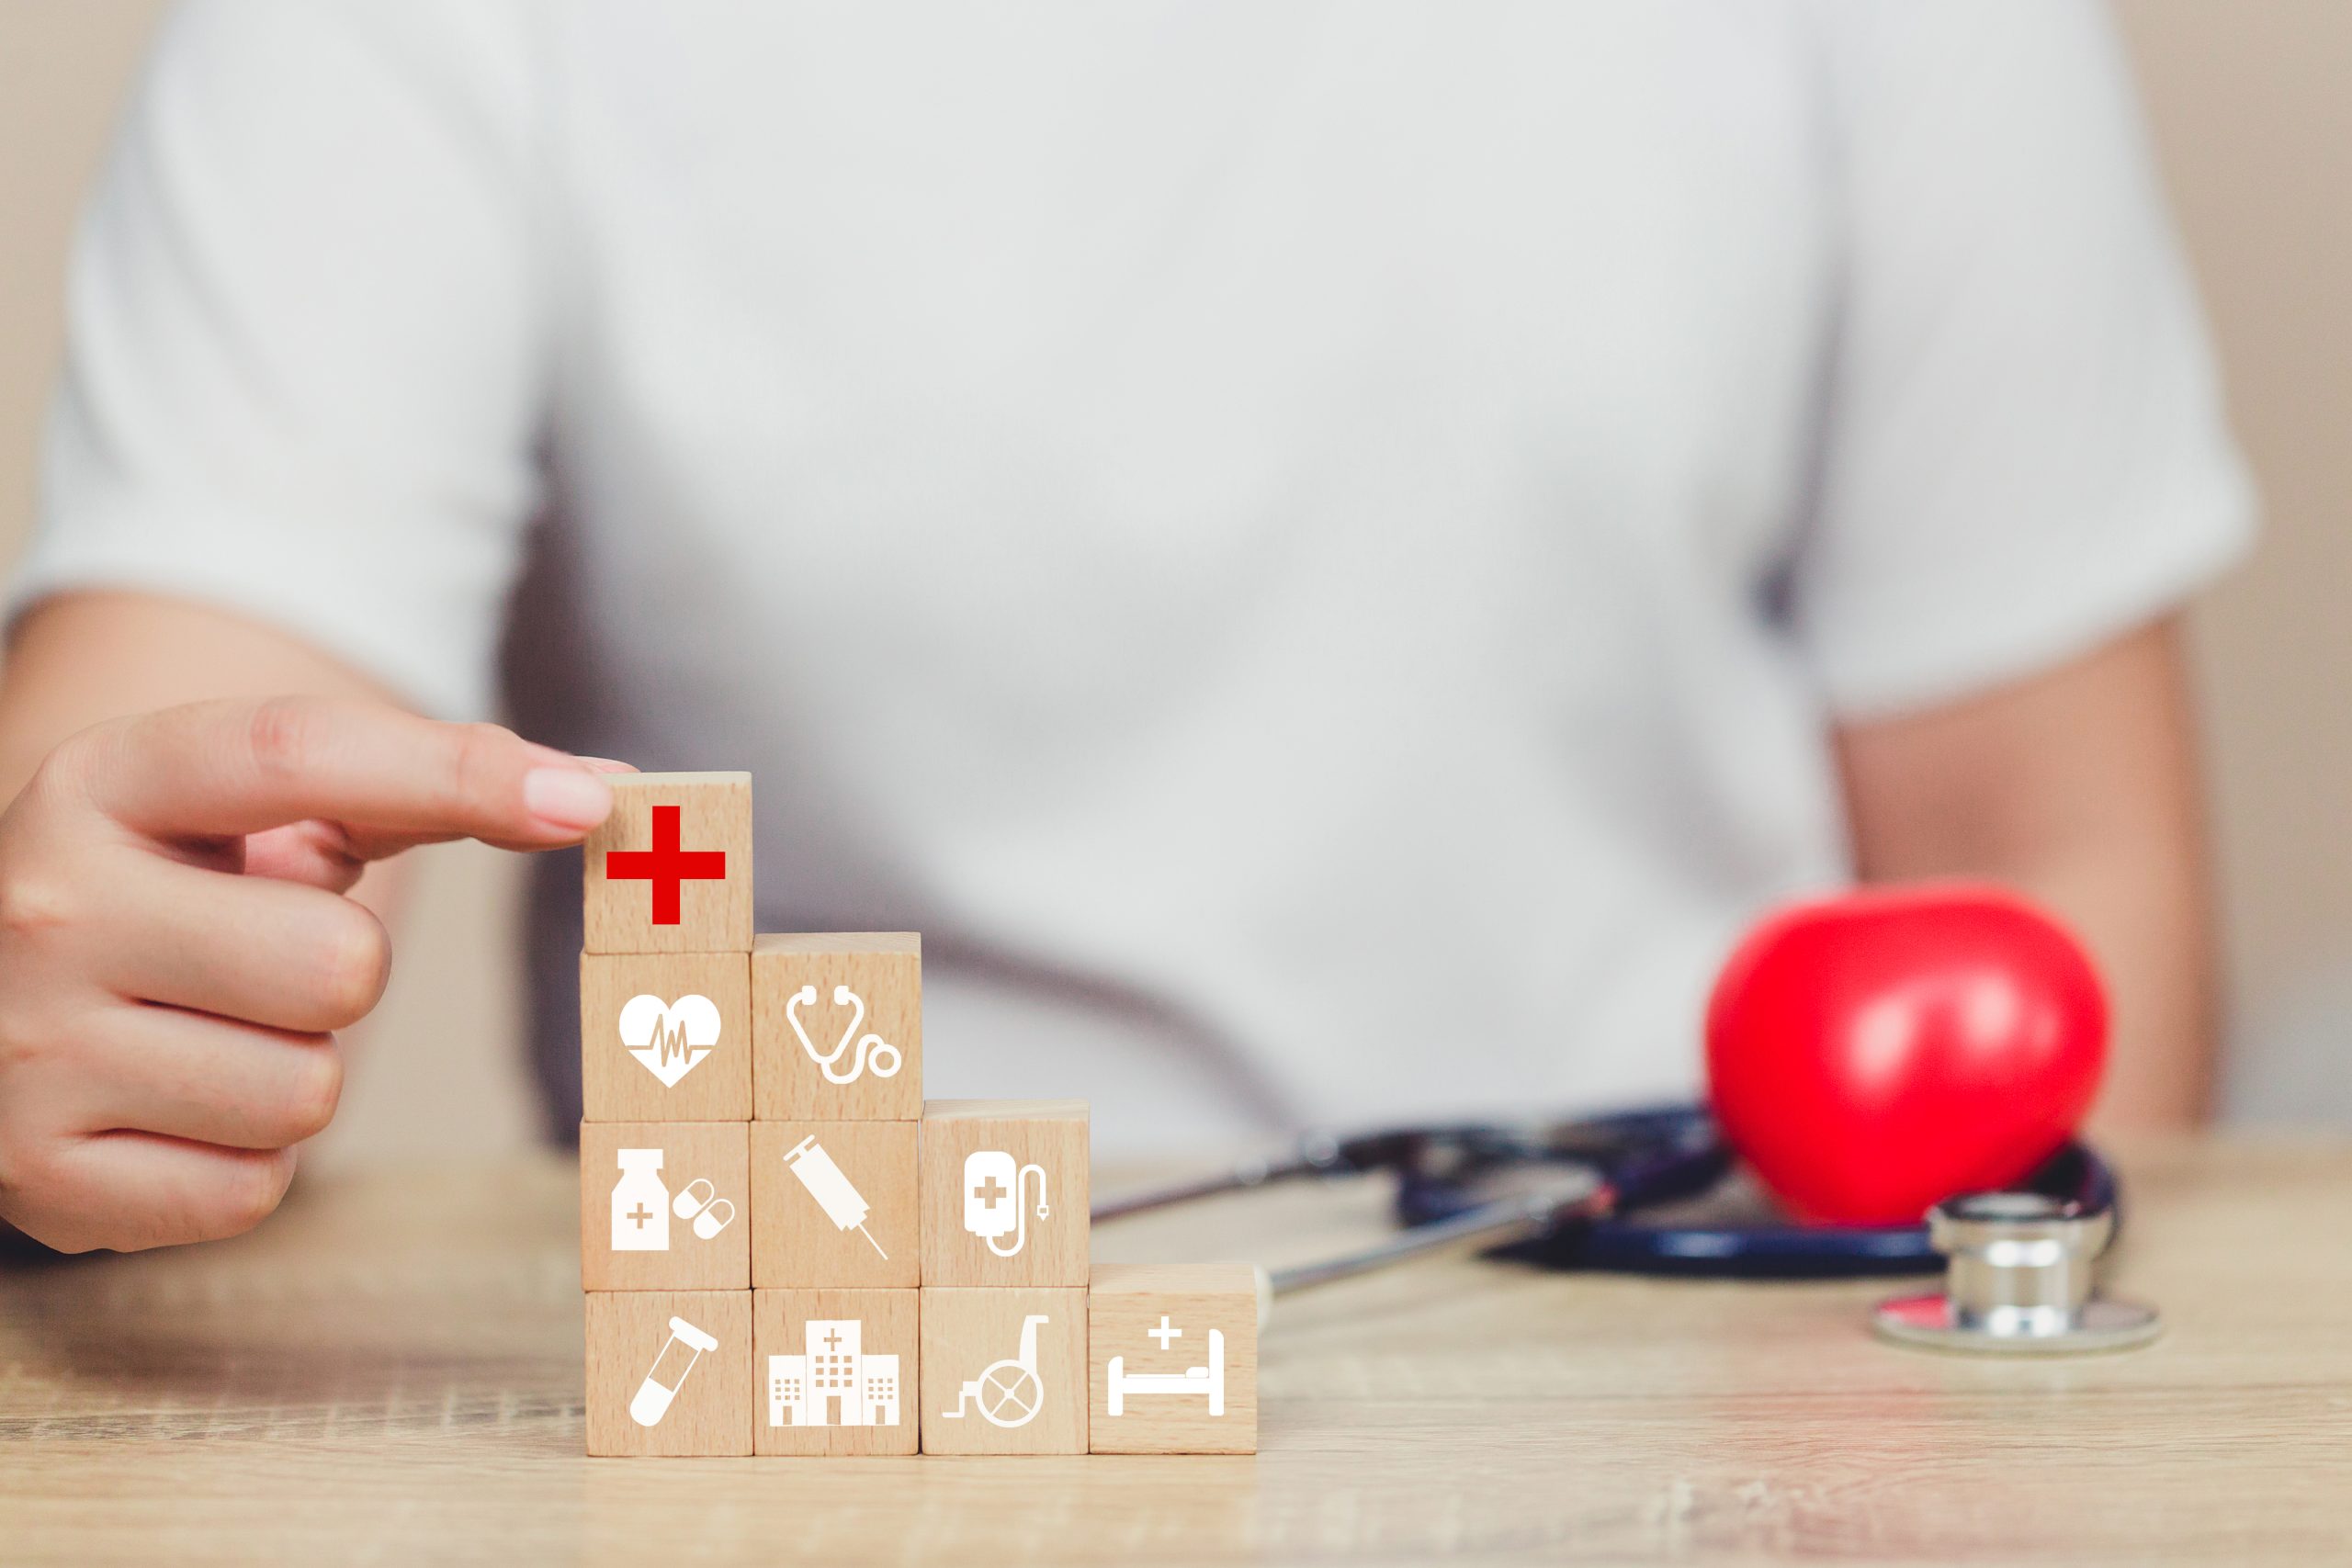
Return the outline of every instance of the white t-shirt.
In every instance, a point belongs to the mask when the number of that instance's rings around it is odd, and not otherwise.
[[[1763,902],[1848,874],[1827,726],[1949,698],[2069,658],[2168,607],[2242,548],[2249,514],[2188,288],[2105,18],[2079,4],[1408,4],[648,5],[639,0],[216,0],[169,22],[95,201],[72,276],[72,355],[51,437],[41,526],[17,602],[74,585],[139,585],[227,604],[297,632],[443,715],[492,712],[514,583],[513,710],[532,734],[647,766],[752,769],[763,928],[924,931],[929,1088],[942,1094],[1085,1094],[1122,1145],[1291,1123],[1623,1101],[1693,1091],[1702,994],[1726,942]],[[575,1076],[576,869],[555,864],[536,904],[541,1051],[558,1127]]]

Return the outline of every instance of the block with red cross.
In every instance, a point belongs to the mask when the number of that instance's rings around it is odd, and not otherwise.
[[[584,844],[584,950],[593,953],[750,952],[753,932],[751,776],[745,773],[707,772],[610,776],[616,802],[612,816]]]

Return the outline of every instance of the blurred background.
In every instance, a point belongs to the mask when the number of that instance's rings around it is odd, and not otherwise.
[[[2254,7],[2199,0],[2120,0],[2116,6],[2222,355],[2235,425],[2262,490],[2266,532],[2252,562],[2199,604],[2195,614],[2232,985],[2224,1108],[2233,1122],[2352,1123],[2352,1082],[2342,1041],[2352,1010],[2352,652],[2341,596],[2352,581],[2352,6],[2340,0],[2271,0]],[[342,1118],[321,1141],[314,1164],[493,1151],[530,1137],[514,963],[517,885],[503,856],[456,846],[428,852],[389,997],[356,1053]],[[61,281],[75,209],[163,0],[8,0],[0,6],[0,558],[17,555],[30,514],[39,423],[62,347]]]

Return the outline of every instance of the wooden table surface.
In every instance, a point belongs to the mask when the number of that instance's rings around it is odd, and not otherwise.
[[[1288,1301],[1264,1345],[1262,1454],[1253,1459],[586,1461],[573,1167],[555,1160],[316,1182],[256,1235],[204,1249],[5,1266],[0,1297],[0,1562],[579,1562],[662,1568],[732,1561],[1173,1562],[1476,1561],[2120,1562],[2352,1561],[2352,1148],[2187,1144],[2126,1151],[2132,1216],[2111,1285],[2165,1308],[2168,1335],[2142,1351],[2078,1359],[1996,1361],[1907,1352],[1871,1339],[1863,1314],[1883,1284],[1742,1285],[1551,1276],[1469,1261],[1425,1264]],[[1374,1195],[1362,1186],[1259,1196],[1101,1230],[1098,1258],[1292,1257],[1374,1224]]]

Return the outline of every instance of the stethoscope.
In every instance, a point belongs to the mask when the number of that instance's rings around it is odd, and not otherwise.
[[[1115,1198],[1093,1208],[1096,1222],[1309,1177],[1393,1176],[1396,1235],[1355,1251],[1263,1274],[1263,1301],[1419,1258],[1470,1251],[1547,1269],[1736,1279],[1822,1280],[1947,1271],[1944,1292],[1884,1302],[1872,1319],[1881,1335],[1901,1343],[1957,1349],[2046,1352],[2123,1348],[2154,1337],[2158,1323],[2152,1309],[2095,1295],[2092,1268],[2113,1236],[2120,1210],[2116,1176],[2086,1145],[2069,1140],[2014,1190],[1961,1196],[1938,1206],[1922,1224],[1877,1226],[1677,1223],[1641,1215],[1716,1192],[1731,1173],[1735,1158],[1703,1109],[1676,1106],[1547,1122],[1409,1126],[1349,1136],[1308,1134],[1285,1152],[1216,1175]]]
[[[863,998],[845,985],[836,985],[832,993],[834,1006],[852,1008],[852,1019],[831,1051],[821,1052],[808,1034],[797,1011],[801,1007],[815,1007],[819,995],[814,985],[805,984],[786,1002],[786,1021],[809,1060],[817,1066],[827,1082],[837,1085],[853,1083],[869,1070],[878,1078],[889,1078],[899,1071],[903,1058],[899,1049],[871,1032],[857,1037],[867,1012]],[[836,1064],[851,1051],[854,1038],[854,1055],[846,1073],[836,1073]]]

